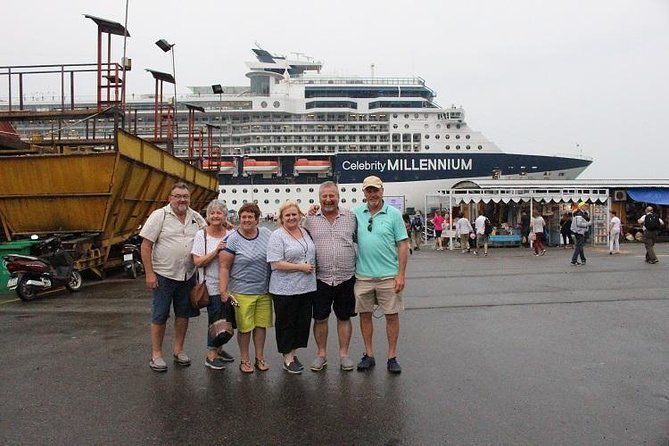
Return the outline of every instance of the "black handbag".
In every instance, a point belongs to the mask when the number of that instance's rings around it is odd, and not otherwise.
[[[219,347],[225,344],[233,337],[236,326],[234,305],[233,307],[232,303],[230,298],[227,302],[222,302],[216,318],[213,323],[208,326],[208,332],[213,346]]]

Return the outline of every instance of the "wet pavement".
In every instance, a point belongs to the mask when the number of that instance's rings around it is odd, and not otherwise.
[[[492,249],[489,257],[425,250],[411,256],[405,299],[407,310],[402,316],[399,359],[405,371],[397,377],[385,371],[385,334],[383,320],[375,320],[376,369],[368,373],[339,371],[333,321],[330,325],[329,366],[322,372],[291,376],[282,371],[273,331],[269,329],[266,356],[272,368],[269,372],[241,376],[237,361],[221,372],[204,368],[206,314],[192,321],[185,348],[194,365],[182,369],[169,362],[169,372],[157,375],[148,368],[150,297],[142,282],[117,278],[88,282],[79,294],[58,293],[26,305],[10,295],[0,295],[0,392],[0,444],[347,444],[392,445],[441,444],[528,444],[557,445],[592,444],[669,444],[669,282],[669,245],[659,245],[660,264],[643,263],[643,245],[624,245],[620,256],[588,249],[588,266],[569,266],[569,252],[553,248],[546,256],[535,258],[527,250],[511,248]],[[356,359],[363,350],[356,318],[351,353]],[[314,342],[300,357],[307,367],[313,358]],[[237,357],[238,349],[234,340],[227,350]],[[170,325],[166,338],[167,354],[173,331]]]

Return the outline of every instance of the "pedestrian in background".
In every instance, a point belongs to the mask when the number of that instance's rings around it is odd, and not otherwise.
[[[420,250],[420,246],[422,241],[424,228],[424,224],[423,217],[419,209],[412,218],[411,225],[411,234],[415,250]]]
[[[644,233],[644,241],[646,252],[645,261],[648,263],[655,264],[659,261],[654,251],[654,246],[656,242],[658,234],[664,223],[657,213],[656,215],[652,206],[648,206],[645,211],[645,215],[638,219],[638,223],[643,225]]]
[[[490,220],[483,214],[482,214],[477,217],[474,223],[476,235],[476,248],[474,252],[475,255],[478,255],[478,251],[482,246],[484,250],[484,256],[488,256],[488,248],[489,232],[491,224]]]
[[[610,247],[609,245],[610,250],[609,254],[611,255],[620,253],[620,247],[619,242],[621,231],[621,220],[617,216],[616,211],[611,211],[612,216],[610,222],[609,227]]]
[[[435,234],[436,250],[443,251],[442,239],[442,235],[444,219],[440,210],[436,210],[432,221]]]
[[[463,213],[460,213],[458,221],[456,223],[456,237],[460,237],[460,241],[461,249],[462,253],[470,252],[470,235],[473,231],[472,226],[468,219],[465,218]]]
[[[163,358],[162,349],[167,320],[170,314],[170,306],[173,306],[175,318],[174,327],[173,359],[177,365],[188,366],[192,363],[183,350],[189,319],[194,313],[189,300],[189,293],[194,284],[195,267],[192,261],[191,250],[196,232],[205,226],[206,222],[200,214],[189,207],[190,201],[190,193],[187,185],[180,182],[174,184],[169,195],[169,204],[151,213],[141,230],[140,235],[143,239],[141,246],[141,256],[145,271],[147,288],[151,290],[153,299],[152,308],[151,336],[152,352],[149,367],[156,372],[167,372],[167,364]]]
[[[585,214],[580,206],[573,216],[571,228],[572,233],[574,233],[576,239],[574,252],[572,256],[571,263],[573,265],[586,265],[586,259],[584,250],[586,235],[592,222],[587,220]],[[581,261],[579,264],[578,260],[579,256]]]
[[[560,231],[563,243],[563,249],[567,249],[571,245],[572,249],[574,242],[572,232],[571,233],[572,213],[570,212],[565,212],[562,217],[560,224]]]
[[[546,251],[544,243],[545,237],[545,228],[546,224],[544,219],[540,214],[538,210],[534,209],[533,212],[533,217],[531,221],[532,234],[534,234],[533,249],[534,247],[535,256],[544,255]]]

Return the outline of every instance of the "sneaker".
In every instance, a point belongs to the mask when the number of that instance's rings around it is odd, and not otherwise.
[[[363,371],[368,370],[374,367],[375,365],[375,359],[373,356],[369,356],[365,353],[362,357],[360,361],[357,366],[357,370],[359,371]]]
[[[542,256],[546,254],[546,250],[545,249],[541,251],[540,255],[542,255]]]
[[[220,349],[217,354],[220,359],[225,362],[234,362],[234,357],[222,349]]]
[[[484,252],[484,256],[488,256],[488,253],[486,252]]]
[[[173,357],[174,357],[174,361],[177,365],[184,366],[189,366],[191,365],[191,361],[189,357],[183,352],[179,352],[181,353],[174,354]]]
[[[293,374],[301,374],[302,370],[298,365],[295,359],[297,359],[296,358],[288,364],[287,365],[284,361],[283,365],[283,369],[287,371],[288,373]]]
[[[478,255],[478,252],[476,251],[472,252],[475,254],[473,255]]]
[[[315,372],[321,371],[327,364],[327,358],[325,357],[316,356],[316,357],[311,364],[310,369]]]
[[[168,368],[166,363],[162,357],[157,357],[159,358],[155,358],[151,359],[150,364],[149,363],[151,369],[156,372],[165,372],[169,369]]]
[[[415,251],[419,251],[420,249],[420,248],[418,245],[415,249]]]
[[[395,356],[394,358],[392,358],[388,359],[387,364],[387,368],[390,373],[397,374],[401,373],[402,370],[400,365],[397,360]]]
[[[582,264],[578,262],[571,262],[571,265],[574,266],[579,266]]]
[[[293,362],[294,361],[301,371],[304,370],[304,366],[303,365],[299,360],[297,356],[294,356]]]
[[[613,251],[612,253],[610,250],[609,255],[613,255]]]
[[[209,368],[213,370],[221,370],[225,369],[224,360],[220,357],[216,357],[213,359],[209,359],[208,356],[205,360],[205,367]]]
[[[341,370],[346,371],[352,371],[354,367],[354,363],[353,362],[348,355],[340,358],[340,366]]]
[[[539,256],[539,254],[537,253],[535,253],[534,256]]]
[[[581,263],[583,265],[587,264],[586,263],[586,260],[582,260]]]

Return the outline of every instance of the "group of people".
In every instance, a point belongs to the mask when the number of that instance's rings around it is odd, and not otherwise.
[[[364,352],[356,368],[362,371],[375,367],[373,343],[373,313],[377,308],[385,315],[388,344],[387,368],[390,373],[402,373],[396,352],[399,333],[399,314],[404,308],[402,296],[409,248],[408,234],[401,213],[383,201],[383,183],[377,176],[369,176],[363,182],[364,203],[350,211],[339,207],[338,186],[332,182],[324,182],[319,189],[319,205],[312,206],[305,216],[296,201],[285,201],[277,212],[279,228],[274,231],[258,226],[261,213],[256,203],[245,203],[238,211],[238,227],[234,229],[227,219],[227,210],[224,203],[214,199],[206,208],[206,220],[190,207],[190,193],[187,184],[176,182],[171,191],[168,205],[155,211],[149,216],[140,233],[143,238],[141,251],[146,273],[146,285],[152,292],[151,353],[150,368],[162,373],[169,368],[163,356],[163,340],[171,306],[174,312],[173,362],[182,367],[192,363],[183,349],[189,318],[199,315],[199,310],[191,306],[188,295],[196,280],[195,269],[199,267],[209,295],[208,315],[210,325],[225,301],[234,303],[239,351],[239,368],[242,373],[264,372],[271,368],[264,351],[268,328],[274,326],[277,348],[282,356],[282,367],[289,374],[300,374],[305,369],[297,355],[298,349],[307,348],[312,322],[317,351],[309,369],[319,371],[327,366],[328,319],[331,312],[336,314],[339,345],[339,367],[345,371],[353,370],[355,366],[348,353],[353,329],[351,318],[359,315]],[[219,371],[236,359],[207,337],[206,367]],[[250,351],[251,338],[254,346],[253,363]]]

